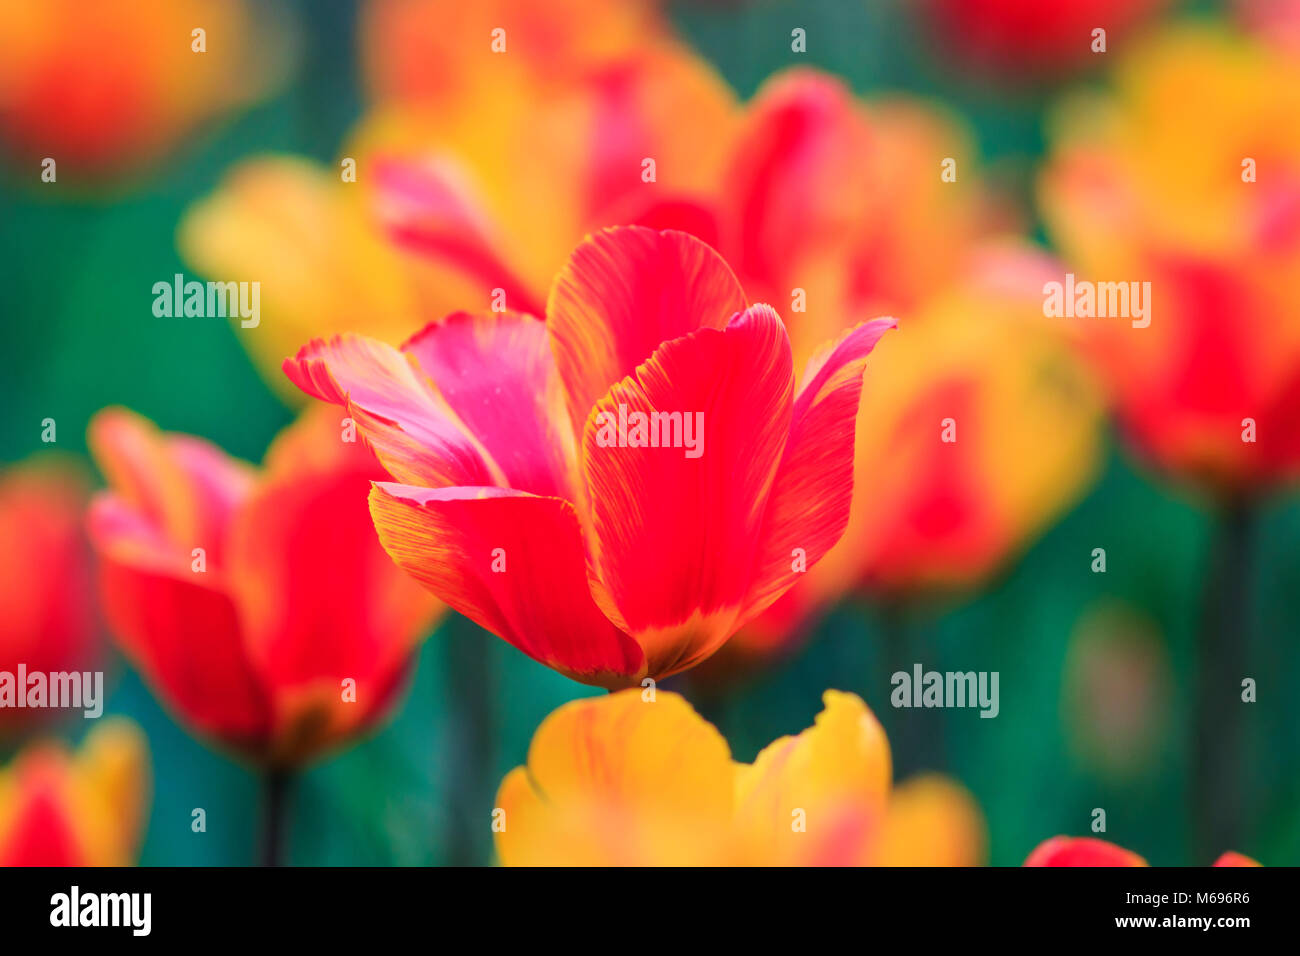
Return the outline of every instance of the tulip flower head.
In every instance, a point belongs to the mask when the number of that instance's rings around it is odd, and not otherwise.
[[[1002,74],[1050,76],[1081,68],[1089,59],[1111,51],[1111,44],[1121,42],[1146,20],[1150,20],[1169,0],[1057,0],[1047,3],[1036,0],[926,0],[920,5],[934,32],[944,39],[948,48],[968,62]]]
[[[1092,837],[1076,838],[1058,836],[1042,842],[1026,859],[1024,867],[1148,867],[1147,861],[1137,854],[1109,842]],[[1258,862],[1241,854],[1227,851],[1214,862],[1214,867],[1242,867],[1261,866]]]
[[[666,38],[667,30],[657,0],[553,0],[541,6],[528,0],[477,0],[471,3],[447,3],[442,0],[366,0],[361,11],[362,60],[372,93],[382,100],[398,99],[444,106],[485,77],[497,83],[542,84],[547,86],[580,79],[589,72],[632,55],[641,45]]]
[[[276,79],[277,63],[284,62],[284,26],[263,15],[254,26],[255,5],[247,0],[170,0],[166,3],[141,3],[136,0],[44,0],[0,0],[0,140],[18,159],[37,164],[46,182],[119,174],[139,167],[171,148],[195,126],[257,97]]]
[[[98,722],[74,755],[55,742],[33,743],[20,752],[11,765],[0,769],[0,866],[124,866],[134,862],[147,815],[150,787],[149,757],[144,736],[134,724],[120,717]]]
[[[633,689],[565,704],[549,716],[534,735],[526,764],[508,773],[497,795],[494,830],[501,862],[509,865],[974,865],[984,858],[982,815],[964,790],[943,778],[927,775],[892,789],[890,748],[880,725],[859,697],[828,690],[814,727],[773,742],[750,764],[733,762],[726,740],[678,694]]]
[[[1075,272],[1094,281],[1144,281],[1152,287],[1148,327],[1135,328],[1124,318],[1083,318],[1089,350],[1115,402],[1124,434],[1143,459],[1163,473],[1229,497],[1268,490],[1300,479],[1300,314],[1295,293],[1300,277],[1300,76],[1296,59],[1257,40],[1205,26],[1173,28],[1125,57],[1111,94],[1079,100],[1062,111],[1055,126],[1054,150],[1040,187],[1046,223]]]
[[[0,672],[16,674],[21,663],[30,672],[56,673],[81,670],[94,659],[96,647],[95,620],[90,600],[90,556],[83,529],[83,513],[88,492],[85,476],[72,464],[57,458],[36,458],[0,471]],[[56,714],[52,709],[0,707],[0,736],[28,728],[30,722]]]
[[[703,242],[685,233],[625,226],[596,233],[577,248],[551,290],[545,322],[520,313],[457,314],[428,326],[399,349],[355,335],[314,341],[285,363],[285,373],[309,395],[344,406],[395,481],[376,484],[370,502],[380,539],[392,558],[445,602],[536,659],[580,681],[612,688],[665,677],[694,666],[718,649],[745,621],[763,610],[829,549],[843,532],[852,491],[852,442],[865,359],[892,320],[873,320],[849,330],[811,359],[798,386],[783,322],[769,305],[750,305],[726,263]]]
[[[387,714],[404,684],[416,648],[438,611],[434,603],[391,565],[376,540],[364,502],[370,480],[383,474],[361,444],[349,441],[348,425],[327,414],[307,415],[280,434],[259,471],[197,438],[160,433],[149,421],[122,409],[107,409],[91,420],[88,442],[110,486],[91,503],[90,533],[101,560],[101,588],[106,615],[120,646],[180,721],[258,764],[291,769],[371,727]]]

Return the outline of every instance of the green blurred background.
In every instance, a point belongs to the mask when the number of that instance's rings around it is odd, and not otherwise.
[[[1094,807],[1107,810],[1107,838],[1163,864],[1206,864],[1192,849],[1188,788],[1193,647],[1209,540],[1209,517],[1199,502],[1162,486],[1112,445],[1102,478],[1087,497],[978,598],[911,609],[905,623],[930,669],[1000,671],[1001,715],[984,721],[975,710],[925,711],[906,729],[889,706],[881,609],[853,601],[835,611],[801,653],[763,676],[717,693],[689,684],[684,689],[746,761],[774,737],[810,726],[828,686],[858,692],[887,723],[901,768],[941,764],[974,792],[988,819],[992,863],[1017,865],[1038,842],[1057,833],[1086,834]],[[41,449],[41,419],[56,419],[59,447],[84,453],[85,422],[102,405],[125,404],[171,429],[204,436],[253,461],[291,416],[260,381],[224,320],[154,318],[151,285],[185,269],[175,251],[175,226],[188,204],[212,191],[227,166],[250,155],[278,150],[330,160],[364,106],[357,73],[354,4],[345,0],[301,0],[302,48],[298,72],[278,96],[193,140],[140,185],[105,195],[52,201],[30,171],[7,173],[0,194],[4,323],[0,338],[0,377],[8,407],[0,422],[0,460],[12,461]],[[531,734],[554,706],[588,692],[455,616],[425,644],[411,693],[394,721],[377,736],[306,773],[295,791],[289,857],[296,864],[417,865],[492,861],[490,815],[496,784],[524,759]],[[771,72],[796,62],[833,71],[862,93],[904,89],[940,101],[972,126],[991,179],[1028,201],[1045,106],[1059,90],[985,86],[946,72],[894,4],[825,0],[818,2],[677,6],[678,29],[747,98]],[[1268,507],[1255,545],[1248,673],[1259,679],[1259,702],[1248,709],[1245,763],[1249,812],[1238,849],[1274,866],[1300,860],[1300,703],[1291,694],[1300,665],[1300,503],[1293,498]],[[254,774],[192,739],[168,718],[134,673],[114,660],[107,711],[133,716],[149,735],[156,782],[143,864],[247,865],[255,860],[260,795]],[[808,30],[808,54],[790,53],[790,23]],[[1107,548],[1107,574],[1090,572],[1092,548]],[[921,760],[900,749],[919,732],[927,741]],[[207,833],[190,831],[192,809],[207,812]],[[1135,717],[1124,709],[1135,695],[1148,703]],[[1138,684],[1116,688],[1116,668]],[[1077,716],[1092,713],[1090,733]]]

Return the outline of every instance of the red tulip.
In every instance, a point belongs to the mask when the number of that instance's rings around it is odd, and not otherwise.
[[[89,594],[89,554],[81,526],[88,487],[82,472],[60,459],[33,460],[8,468],[0,476],[0,672],[16,674],[21,663],[29,673],[79,671],[94,658],[95,624]],[[34,721],[59,713],[55,710],[0,707],[0,734],[27,728]]]
[[[1042,842],[1026,859],[1024,866],[1035,867],[1069,867],[1076,866],[1109,867],[1144,867],[1148,865],[1145,859],[1134,853],[1116,845],[1100,839],[1088,837],[1076,838],[1058,836]],[[1257,862],[1239,853],[1229,852],[1223,854],[1213,865],[1217,867],[1234,866],[1260,866]]]
[[[93,501],[89,517],[91,536],[102,560],[101,587],[106,615],[122,648],[173,712],[193,729],[269,767],[292,767],[370,728],[390,710],[435,611],[432,602],[393,568],[376,540],[364,502],[371,478],[382,476],[372,458],[331,415],[306,416],[275,440],[261,472],[195,437],[162,434],[149,421],[119,408],[102,411],[91,422],[88,442],[111,487]]]
[[[626,227],[599,232],[580,244],[550,290],[546,323],[522,314],[455,315],[427,327],[399,349],[358,335],[313,341],[283,366],[291,379],[310,395],[346,406],[396,483],[377,483],[370,499],[379,538],[395,561],[453,607],[541,662],[585,683],[614,687],[668,676],[698,664],[793,584],[803,566],[814,564],[844,532],[853,485],[853,437],[865,358],[893,320],[874,320],[851,329],[811,360],[797,389],[790,346],[782,320],[768,305],[750,305],[723,259],[686,233]]]
[[[934,31],[963,59],[999,73],[1059,73],[1079,66],[1093,54],[1094,29],[1105,29],[1107,49],[1096,53],[1109,52],[1109,44],[1152,17],[1168,0],[953,0],[927,0],[923,5]]]

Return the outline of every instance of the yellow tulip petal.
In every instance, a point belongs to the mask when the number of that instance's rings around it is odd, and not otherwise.
[[[90,865],[125,865],[133,860],[139,844],[150,798],[151,778],[147,743],[143,734],[135,724],[125,719],[115,718],[106,720],[89,734],[73,760],[67,794],[73,818]]]
[[[761,752],[752,766],[739,770],[736,781],[737,827],[747,860],[761,864],[859,863],[885,810],[890,788],[891,760],[888,741],[880,724],[859,696],[828,689],[823,698],[825,707],[812,727],[795,736],[779,738]]]
[[[503,863],[510,865],[545,864],[674,865],[722,862],[728,842],[732,802],[733,767],[727,745],[719,733],[676,694],[660,692],[648,700],[638,688],[568,703],[550,715],[534,735],[526,768],[516,768],[503,782],[496,805],[504,812],[504,830],[497,833],[497,847]]]

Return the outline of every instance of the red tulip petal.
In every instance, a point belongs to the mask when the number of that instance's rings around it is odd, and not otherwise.
[[[1089,866],[1094,867],[1142,867],[1148,865],[1143,858],[1114,844],[1095,838],[1074,838],[1059,836],[1050,839],[1039,845],[1025,861],[1024,866],[1035,867]]]
[[[752,279],[770,282],[796,268],[803,257],[831,248],[860,229],[877,185],[860,172],[872,153],[872,132],[858,102],[841,81],[811,70],[788,70],[765,85],[752,104],[727,177],[725,222],[732,226],[721,247],[747,283]]]
[[[90,560],[83,533],[85,503],[88,496],[86,478],[71,460],[44,455],[0,470],[0,622],[0,671],[14,672],[21,661],[32,671],[67,671],[89,666],[97,648],[97,629],[89,596]],[[8,730],[48,715],[38,710],[0,709],[0,737]]]
[[[299,388],[313,397],[347,407],[386,470],[400,481],[430,486],[499,484],[505,480],[476,443],[465,431],[442,399],[403,352],[377,340],[350,334],[311,342],[283,364],[283,371]]]
[[[415,359],[464,426],[486,448],[512,488],[538,495],[574,499],[576,456],[573,433],[565,413],[564,393],[556,370],[544,322],[530,316],[511,313],[477,315],[459,313],[429,325],[401,348]]]
[[[1252,858],[1233,851],[1228,851],[1223,854],[1217,859],[1213,865],[1215,867],[1259,867],[1262,865]]]
[[[383,717],[406,674],[416,648],[432,622],[437,602],[393,564],[378,542],[367,504],[370,480],[378,469],[363,448],[356,467],[286,475],[262,485],[237,517],[232,532],[232,590],[238,602],[248,653],[272,688],[274,705],[273,759],[294,764]],[[352,679],[355,698],[343,700],[342,681]]]
[[[353,678],[358,686],[357,710],[365,711],[372,702],[373,684],[401,669],[423,635],[436,604],[395,566],[379,544],[366,503],[375,469],[361,459],[356,467],[286,476],[261,486],[237,517],[231,534],[232,590],[238,601],[249,653],[277,687],[291,687],[327,677],[336,689],[341,678]]]
[[[495,487],[427,489],[378,482],[370,495],[371,512],[379,537],[392,559],[447,604],[537,660],[584,683],[613,687],[634,682],[644,670],[643,653],[634,641],[614,627],[593,602],[587,579],[585,552],[576,513],[570,502]]]
[[[801,571],[795,570],[795,549],[803,549],[803,570],[812,567],[839,540],[847,527],[853,490],[855,434],[864,369],[868,356],[882,335],[897,324],[894,319],[878,319],[858,325],[809,361],[795,405],[790,435],[767,508],[762,535],[762,546],[745,617],[759,614],[796,582]]]
[[[632,376],[613,386],[594,408],[582,440],[593,531],[589,541],[598,582],[592,582],[597,602],[611,619],[636,637],[648,656],[651,676],[666,676],[706,658],[733,632],[751,582],[764,509],[789,431],[793,402],[792,357],[784,326],[770,306],[756,305],[736,317],[725,330],[703,329],[665,344]],[[682,413],[679,447],[621,447],[614,427],[601,427],[601,412],[620,420],[620,406],[625,406],[631,424],[634,413]],[[684,443],[689,423],[698,446],[694,457]],[[624,439],[638,438],[630,427]]]
[[[77,832],[73,809],[66,795],[66,783],[70,774],[69,759],[61,750],[47,745],[37,745],[20,755],[12,770],[12,783],[0,777],[0,782],[11,784],[2,791],[8,805],[0,808],[0,865],[7,867],[64,866],[88,866],[84,845]]]
[[[113,497],[104,495],[93,501],[88,521],[91,538],[101,556],[100,588],[104,611],[117,641],[159,695],[191,726],[239,745],[256,741],[265,734],[270,716],[265,692],[245,653],[237,611],[216,570],[194,572],[186,557],[158,536],[157,529]]]
[[[643,227],[631,226],[604,230],[590,236],[579,245],[555,281],[547,305],[547,322],[575,433],[580,433],[593,406],[617,381],[630,374],[663,343],[702,328],[722,329],[734,314],[746,308],[743,292],[727,264],[711,249],[693,236],[673,231],[656,232]]]

